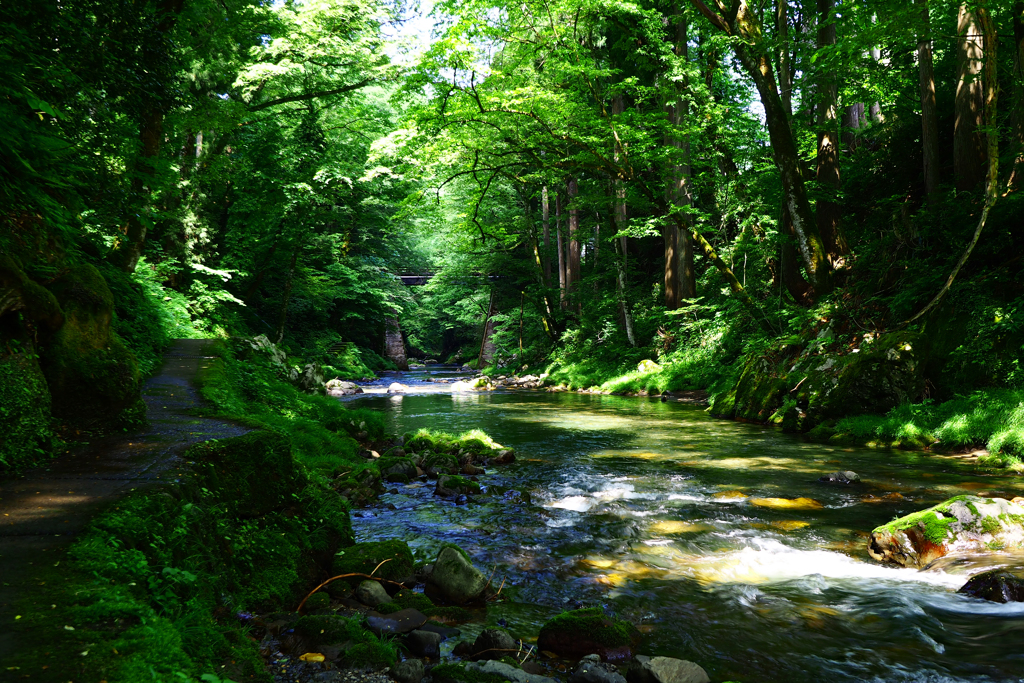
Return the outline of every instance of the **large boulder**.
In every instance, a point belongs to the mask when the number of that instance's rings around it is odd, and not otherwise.
[[[328,395],[333,396],[346,396],[364,393],[362,388],[353,382],[344,381],[339,379],[332,379],[326,383],[325,388]]]
[[[858,348],[821,353],[818,349],[831,339],[830,332],[824,329],[814,338],[808,338],[803,343],[770,349],[767,353],[750,357],[743,368],[733,389],[713,397],[710,412],[717,416],[780,424],[786,431],[806,431],[826,421],[852,415],[885,412],[902,403],[915,400],[922,395],[925,385],[925,366],[929,356],[930,341],[918,332],[898,332],[864,340]]]
[[[452,547],[445,547],[438,555],[428,579],[428,584],[440,594],[446,601],[460,605],[476,600],[482,596],[488,585],[487,579],[469,560],[460,550]]]
[[[538,648],[569,658],[580,658],[586,655],[597,654],[607,661],[627,660],[632,656],[632,652],[639,640],[639,632],[630,622],[606,616],[600,608],[586,608],[562,613],[545,623],[540,632],[538,639]]]
[[[997,569],[981,573],[970,578],[965,585],[959,589],[958,593],[990,601],[1003,603],[1012,602],[1024,602],[1024,579],[1004,570]]]
[[[69,269],[50,285],[50,289],[64,313],[64,323],[46,346],[42,358],[42,366],[53,401],[52,408],[55,416],[77,427],[92,429],[106,429],[132,425],[145,420],[145,405],[141,398],[139,368],[135,357],[111,327],[114,313],[113,296],[103,276],[92,265],[78,265]]]
[[[628,669],[627,678],[628,683],[709,683],[710,679],[704,669],[698,665],[690,661],[664,657],[655,657],[637,656]]]
[[[873,530],[867,551],[875,560],[910,567],[923,567],[938,558],[954,552],[973,552],[1019,548],[1024,547],[1024,506],[999,498],[984,498],[976,496],[957,496],[935,506],[897,519]]]

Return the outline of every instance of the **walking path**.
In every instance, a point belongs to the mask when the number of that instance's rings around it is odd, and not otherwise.
[[[14,600],[34,579],[34,568],[59,561],[76,536],[98,512],[115,500],[138,488],[172,481],[178,476],[182,453],[191,444],[207,440],[242,435],[248,429],[218,420],[197,417],[191,413],[203,402],[192,383],[199,371],[210,363],[211,358],[203,353],[209,340],[177,340],[167,352],[160,373],[145,382],[142,392],[150,425],[146,430],[132,435],[109,437],[56,459],[43,468],[28,472],[24,477],[0,482],[0,662],[15,651],[16,641]]]

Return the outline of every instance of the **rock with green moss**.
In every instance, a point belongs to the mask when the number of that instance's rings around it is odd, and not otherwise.
[[[367,640],[373,636],[364,630],[361,626],[358,619],[342,617],[337,615],[310,615],[302,617],[295,622],[293,628],[298,635],[302,636],[308,645],[315,647],[328,644],[341,643],[348,641],[359,642]]]
[[[360,574],[371,575],[392,581],[401,581],[413,574],[413,556],[406,541],[396,540],[357,543],[341,551],[335,558],[332,569],[333,575],[352,574]],[[358,585],[364,578],[354,577],[347,580],[352,585]]]
[[[711,683],[705,669],[690,661],[664,657],[648,657],[640,655],[636,657],[629,667],[626,679],[628,683]]]
[[[329,594],[323,591],[318,591],[307,598],[304,607],[305,612],[310,613],[329,607],[331,601]]]
[[[461,495],[479,494],[482,491],[480,485],[476,482],[457,475],[441,475],[438,478],[435,490],[435,495],[447,498],[452,498]]]
[[[418,475],[416,464],[408,457],[383,457],[377,463],[378,469],[383,479],[386,481],[394,483],[407,483]]]
[[[441,453],[429,453],[423,457],[423,470],[429,475],[438,476],[444,474],[457,474],[460,469],[457,457]]]
[[[65,314],[64,324],[47,345],[42,356],[42,367],[52,395],[54,415],[76,427],[91,429],[111,429],[139,423],[145,417],[145,405],[141,400],[138,365],[134,356],[111,328],[114,307],[112,294],[105,280],[94,266],[78,265],[70,269],[49,286]]]
[[[445,547],[439,553],[428,578],[428,586],[435,590],[445,601],[459,605],[474,601],[483,596],[488,584],[486,577],[468,560],[465,554],[454,548]]]
[[[28,353],[17,353],[0,358],[0,434],[4,434],[0,446],[0,475],[11,473],[36,464],[52,453],[54,445],[50,411],[51,397],[44,377],[34,356]]]
[[[924,567],[936,559],[951,553],[978,552],[989,550],[1015,549],[1024,547],[1024,506],[1018,498],[1012,502],[999,498],[984,498],[976,496],[957,496],[928,509],[911,514],[874,529],[868,547],[870,556],[879,561],[909,567]]]
[[[632,655],[633,649],[639,641],[639,632],[630,622],[606,616],[600,608],[586,608],[562,613],[547,622],[542,628],[538,637],[538,648],[553,652],[564,657],[577,658],[592,654],[597,654],[607,661],[628,660]]]

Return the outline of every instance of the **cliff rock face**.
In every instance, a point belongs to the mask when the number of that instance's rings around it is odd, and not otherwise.
[[[867,551],[876,560],[908,567],[924,567],[936,559],[951,553],[982,552],[1024,547],[1024,498],[1015,498],[1012,502],[999,498],[985,498],[974,496],[957,496],[935,506],[897,519],[873,530]]]
[[[924,392],[927,345],[918,333],[901,332],[882,336],[853,350],[837,353],[819,353],[814,350],[822,344],[808,343],[801,349],[786,347],[775,348],[748,360],[732,390],[715,397],[710,411],[717,416],[757,422],[772,422],[780,424],[788,431],[806,431],[827,420],[851,415],[885,412],[901,403],[917,399]]]

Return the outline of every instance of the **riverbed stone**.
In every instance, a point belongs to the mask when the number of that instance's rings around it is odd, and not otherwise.
[[[838,471],[824,475],[817,480],[823,483],[847,486],[861,482],[861,478],[856,472],[850,471]]]
[[[1001,603],[1014,602],[1024,602],[1024,579],[1005,570],[997,569],[972,576],[957,592],[968,596]]]
[[[569,678],[569,683],[626,683],[626,679],[621,675],[613,664],[603,663],[599,654],[585,656],[580,662]]]
[[[352,573],[370,575],[373,571],[373,576],[392,581],[400,581],[411,575],[414,567],[411,550],[405,541],[394,539],[391,540],[357,543],[343,549],[335,556],[332,567],[333,576]],[[353,577],[348,579],[349,583],[354,586],[359,584],[365,577]]]
[[[424,666],[422,661],[418,659],[410,659],[391,666],[388,674],[398,683],[418,683],[424,678]]]
[[[482,596],[487,586],[488,581],[484,575],[470,563],[468,559],[457,548],[445,547],[438,555],[428,579],[429,585],[436,589],[446,601],[461,605],[474,600]]]
[[[406,638],[405,645],[412,654],[418,657],[438,657],[440,652],[439,647],[443,639],[442,635],[438,633],[430,631],[417,629],[410,632]]]
[[[387,392],[389,394],[395,394],[404,393],[408,391],[409,387],[403,383],[394,382],[389,385]]]
[[[600,608],[587,608],[562,613],[547,622],[542,628],[538,637],[538,648],[553,652],[564,657],[579,658],[591,654],[597,654],[607,661],[627,661],[632,655],[633,649],[639,641],[639,632],[630,622],[606,616]]]
[[[500,659],[506,656],[511,656],[519,650],[519,642],[506,630],[497,628],[483,630],[472,645],[472,655],[474,659]]]
[[[957,496],[932,507],[895,520],[873,530],[868,548],[870,556],[879,561],[909,567],[924,567],[934,560],[954,552],[981,552],[1024,548],[1024,506],[999,498],[984,498],[977,496]]]
[[[468,663],[465,667],[467,672],[496,675],[511,683],[556,683],[556,679],[528,673],[509,664],[494,660],[484,660],[484,661]]]
[[[462,495],[479,494],[481,491],[480,485],[473,481],[456,475],[439,475],[435,490],[435,495],[447,498],[452,498]]]
[[[390,601],[389,595],[379,582],[371,580],[364,580],[359,584],[355,590],[354,595],[357,600],[367,606],[374,607]]]
[[[650,657],[638,655],[631,664],[627,672],[626,680],[630,683],[711,683],[705,669],[690,661],[666,657]]]
[[[376,635],[388,635],[408,633],[418,629],[427,622],[427,617],[417,610],[411,608],[385,615],[372,614],[366,617],[366,628]]]
[[[325,384],[325,388],[329,396],[346,396],[364,393],[362,388],[353,382],[344,381],[339,379],[332,379]]]

